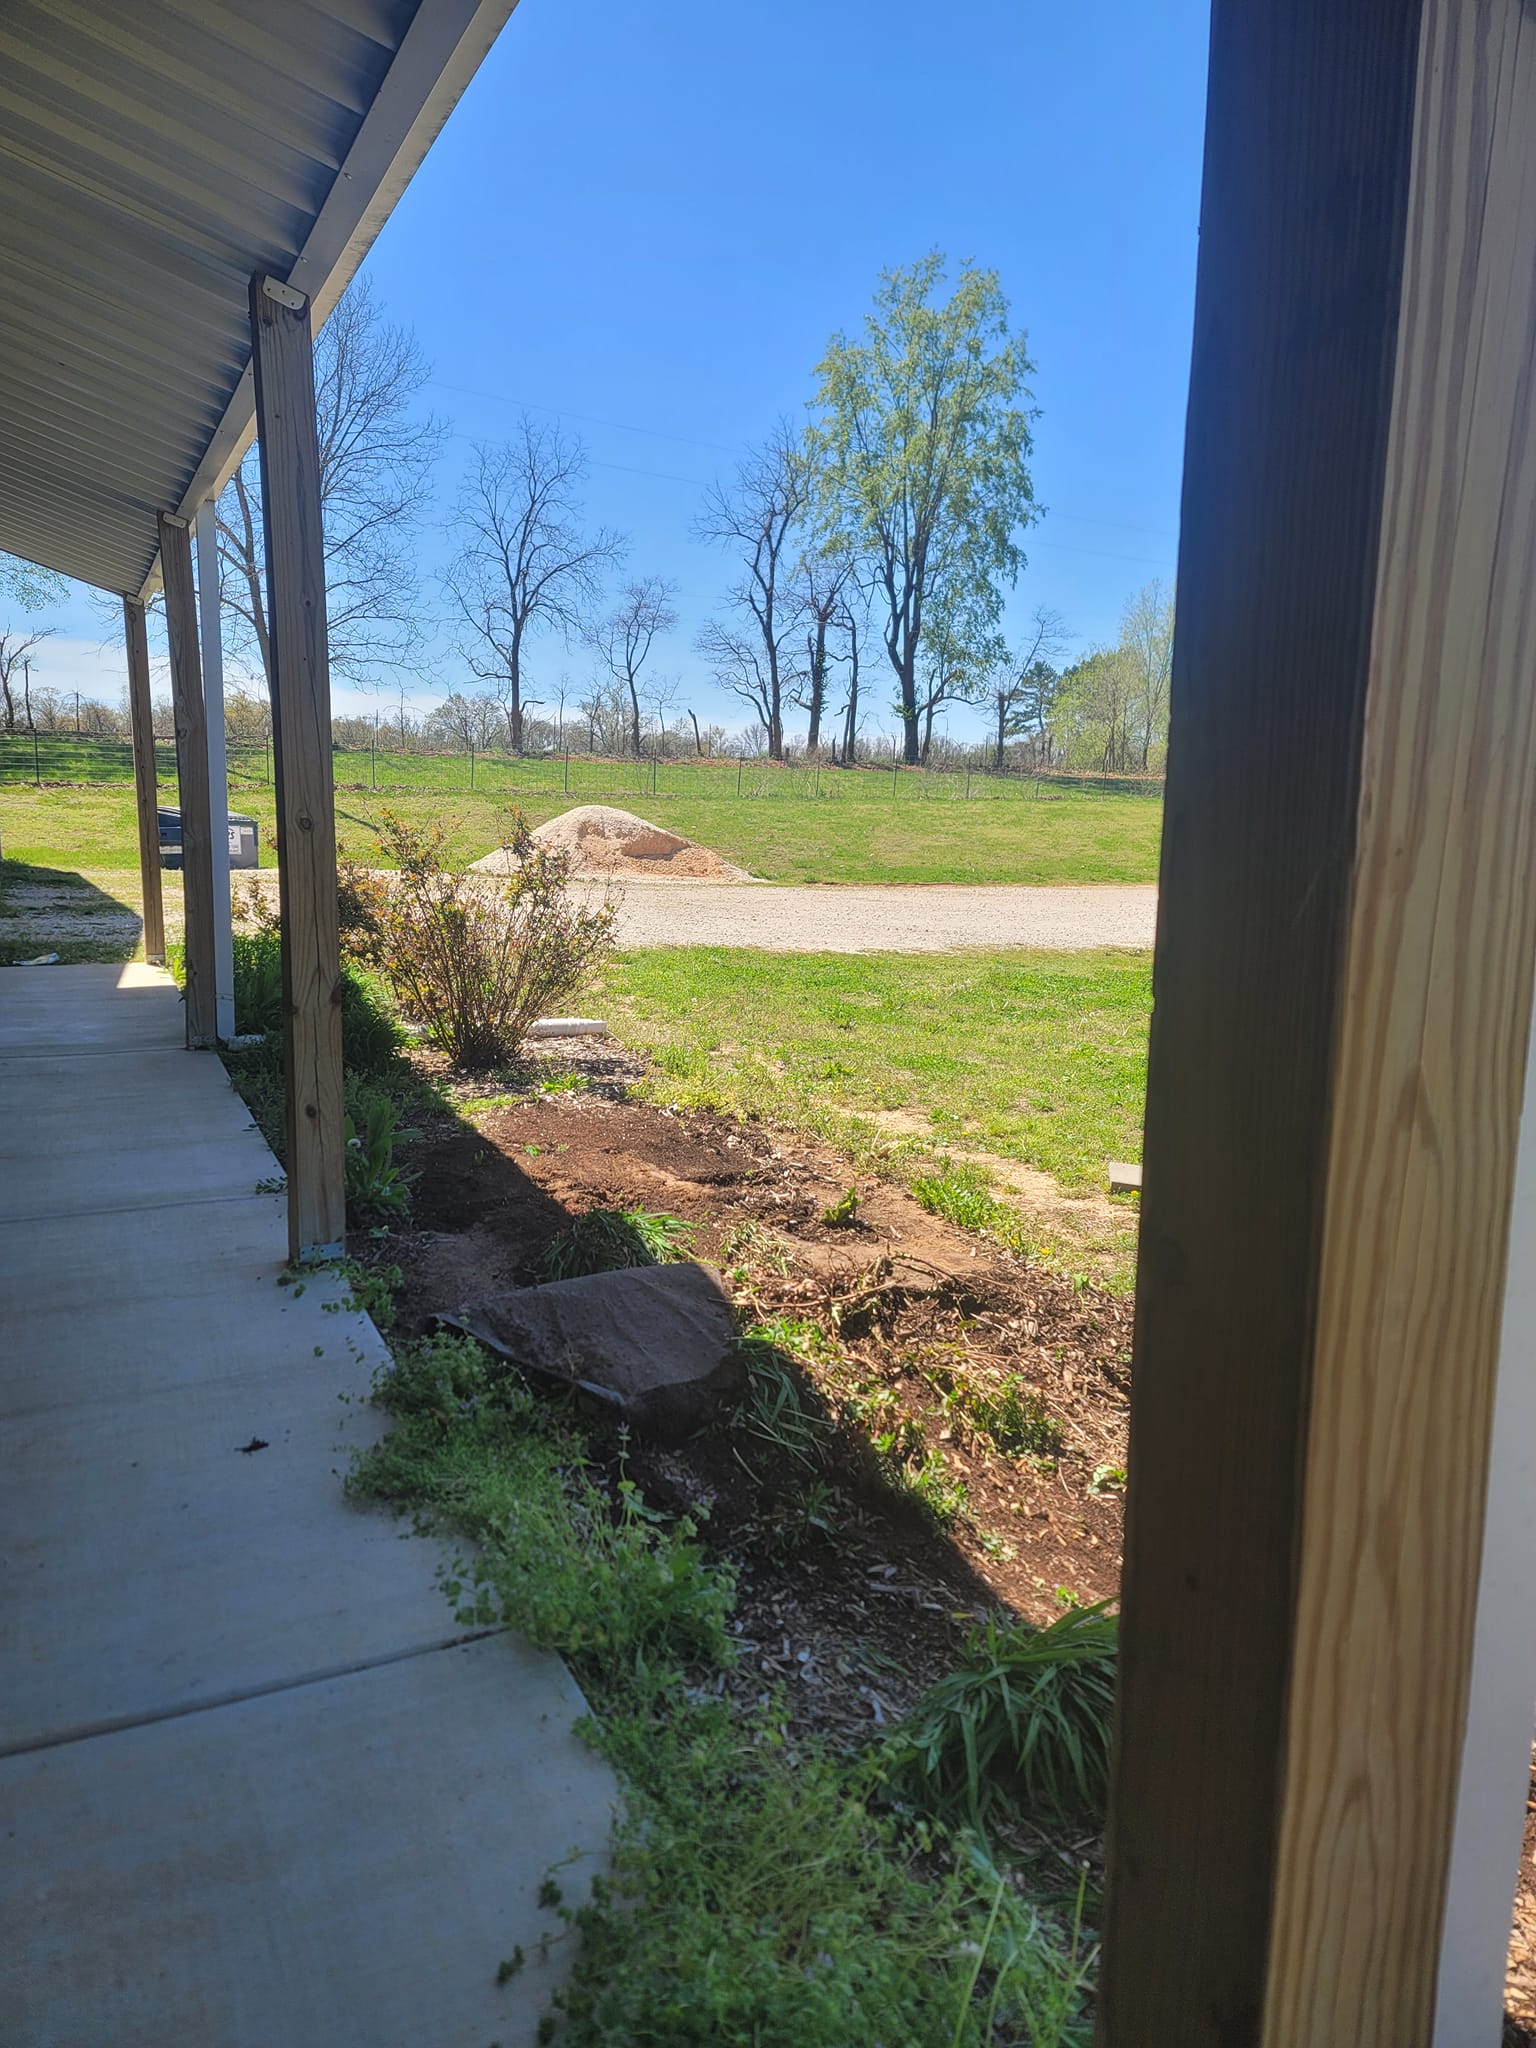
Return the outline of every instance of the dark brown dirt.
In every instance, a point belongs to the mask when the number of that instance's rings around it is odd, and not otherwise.
[[[846,1164],[815,1146],[759,1126],[627,1100],[625,1064],[598,1057],[583,1093],[547,1095],[534,1086],[506,1105],[427,1119],[406,1160],[417,1171],[412,1230],[389,1248],[405,1274],[400,1327],[411,1335],[464,1294],[534,1281],[537,1257],[573,1214],[598,1206],[666,1211],[693,1226],[693,1254],[723,1269],[748,1321],[786,1317],[821,1334],[814,1356],[795,1358],[805,1400],[838,1423],[831,1471],[813,1476],[729,1430],[708,1434],[663,1459],[642,1445],[631,1453],[647,1483],[677,1506],[708,1504],[714,1536],[750,1575],[769,1565],[783,1597],[819,1607],[822,1586],[845,1621],[852,1589],[864,1613],[909,1610],[896,1636],[909,1647],[913,1615],[951,1615],[999,1601],[1037,1622],[1061,1612],[1063,1593],[1084,1601],[1114,1596],[1119,1578],[1121,1502],[1117,1491],[1094,1491],[1094,1473],[1124,1466],[1130,1310],[1125,1300],[1075,1289],[929,1214],[901,1190],[860,1175],[858,1220],[850,1229],[820,1220],[855,1180]],[[1017,1375],[1061,1427],[1062,1446],[1053,1457],[1004,1457],[943,1398],[944,1380],[983,1388]],[[942,1529],[883,1477],[868,1439],[901,1428],[913,1467],[931,1453],[970,1496],[964,1513]],[[838,1496],[827,1514],[805,1512],[808,1481],[817,1477]]]

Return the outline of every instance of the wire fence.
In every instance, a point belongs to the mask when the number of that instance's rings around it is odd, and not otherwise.
[[[577,754],[518,756],[501,753],[408,752],[335,748],[331,757],[337,790],[404,795],[438,792],[512,803],[611,802],[632,806],[637,800],[890,802],[1047,801],[1078,795],[1161,796],[1161,777],[1006,769],[1000,772],[987,762],[928,768],[866,761],[846,766],[814,761],[779,763],[755,756],[693,760],[673,758],[616,759]],[[58,787],[132,783],[132,744],[122,738],[19,732],[0,735],[0,787],[29,784]],[[229,784],[233,792],[272,785],[271,743],[228,745]],[[177,781],[174,743],[157,742],[157,775],[163,790]]]

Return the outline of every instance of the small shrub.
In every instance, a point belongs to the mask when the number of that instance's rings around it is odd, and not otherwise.
[[[545,1281],[568,1279],[605,1271],[662,1264],[685,1257],[693,1232],[680,1218],[639,1209],[623,1210],[597,1208],[577,1217],[548,1245],[536,1263],[536,1270]]]
[[[981,1380],[962,1365],[954,1368],[942,1367],[929,1373],[930,1382],[940,1393],[945,1415],[963,1431],[984,1439],[1005,1456],[1048,1458],[1058,1455],[1065,1442],[1061,1425],[1050,1413],[1040,1395],[1016,1375],[1007,1375],[996,1383]]]
[[[962,1667],[937,1683],[893,1738],[888,1752],[893,1787],[943,1820],[981,1827],[996,1804],[1032,1815],[1098,1816],[1107,1790],[1118,1625],[1102,1605],[1072,1609],[1043,1630],[991,1619],[971,1634]]]
[[[570,901],[570,857],[537,845],[521,813],[515,812],[502,848],[512,857],[507,878],[457,872],[445,865],[446,832],[440,825],[419,830],[386,810],[380,828],[380,847],[396,873],[371,879],[349,911],[349,941],[357,957],[384,976],[410,1015],[424,1025],[430,1042],[459,1066],[475,1070],[490,1068],[516,1055],[529,1024],[572,994],[611,945],[615,914],[611,904],[590,911]]]
[[[233,989],[236,1032],[240,1035],[281,1031],[283,1019],[283,1004],[280,939],[275,921],[253,932],[233,933]]]

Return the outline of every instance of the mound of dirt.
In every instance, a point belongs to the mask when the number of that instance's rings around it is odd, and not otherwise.
[[[536,828],[533,837],[541,846],[571,854],[576,875],[603,877],[638,877],[720,882],[747,879],[744,871],[733,866],[708,849],[624,810],[604,805],[582,805],[564,813]],[[500,848],[472,864],[474,871],[505,872],[510,856]]]

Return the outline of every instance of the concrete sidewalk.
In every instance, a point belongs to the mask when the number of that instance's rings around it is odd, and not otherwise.
[[[466,1641],[436,1583],[440,1552],[386,1517],[349,1508],[339,1485],[351,1451],[379,1428],[364,1396],[384,1350],[368,1319],[340,1309],[334,1281],[277,1287],[286,1248],[282,1198],[255,1190],[278,1169],[215,1057],[183,1052],[179,997],[163,973],[101,966],[0,971],[0,2000],[0,2042],[18,2048],[473,2048],[530,2043],[556,1974],[536,1945],[559,1925],[535,1900],[550,1865],[602,1852],[614,1793],[607,1772],[569,1732],[583,1702],[561,1664],[501,1635]],[[495,1986],[497,1963],[521,1944],[530,1964],[506,1989]]]

